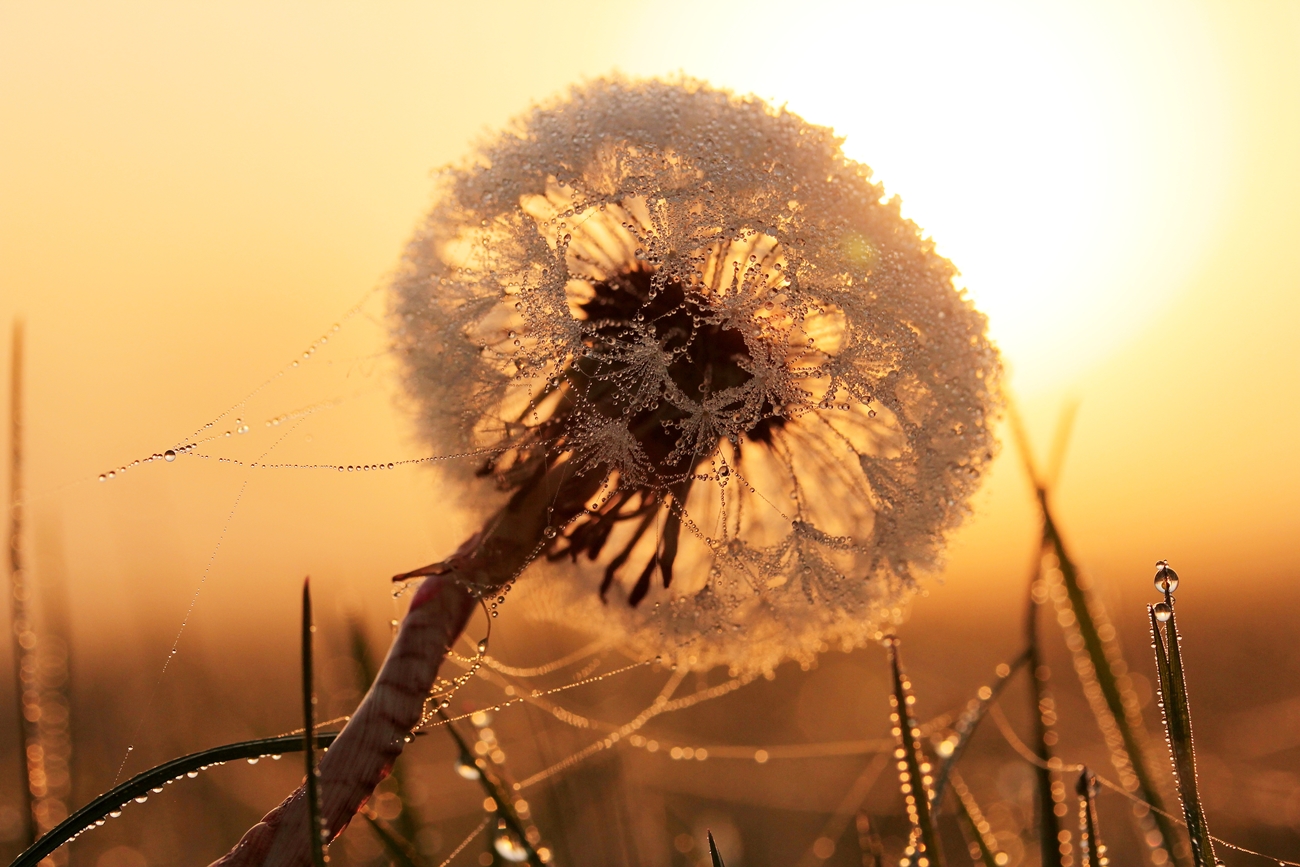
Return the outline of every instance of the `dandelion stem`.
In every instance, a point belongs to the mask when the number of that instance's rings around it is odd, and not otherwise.
[[[342,831],[377,784],[387,776],[415,726],[420,722],[423,706],[446,650],[460,633],[478,601],[455,574],[429,576],[419,588],[379,674],[357,710],[319,764],[322,817],[331,839]],[[224,867],[251,865],[307,867],[310,863],[307,806],[302,786],[248,831],[232,851],[217,862]]]

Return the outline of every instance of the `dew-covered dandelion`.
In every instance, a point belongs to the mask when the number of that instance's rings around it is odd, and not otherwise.
[[[633,650],[697,667],[767,672],[784,659],[806,660],[829,645],[853,646],[874,636],[939,558],[944,536],[958,524],[995,448],[990,422],[998,407],[998,355],[986,335],[985,318],[953,284],[955,269],[883,193],[866,167],[843,157],[835,134],[779,109],[687,79],[669,81],[595,80],[535,109],[441,176],[435,204],[410,245],[392,293],[394,336],[421,425],[439,451],[478,454],[461,499],[487,518],[484,531],[461,550],[478,563],[474,580],[493,598],[535,560],[551,561],[544,577],[517,585],[529,612],[603,630]]]

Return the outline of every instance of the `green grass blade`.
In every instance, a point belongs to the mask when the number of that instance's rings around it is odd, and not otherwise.
[[[1093,617],[1091,605],[1095,604],[1081,585],[1077,566],[1069,555],[1047,502],[1046,492],[1040,489],[1039,498],[1044,525],[1044,540],[1056,556],[1069,602],[1077,620],[1077,626],[1107,708],[1120,737],[1138,788],[1136,794],[1154,808],[1149,815],[1170,853],[1176,836],[1173,824],[1163,813],[1163,802],[1151,772],[1137,729],[1141,721],[1131,718],[1106,649]]]
[[[1163,631],[1154,608],[1148,606],[1153,632],[1164,720],[1180,798],[1196,867],[1212,867],[1216,860],[1212,842],[1198,792],[1190,711],[1174,611],[1171,606]]]
[[[958,815],[966,829],[970,838],[975,844],[979,853],[980,862],[986,867],[1002,867],[998,860],[999,853],[996,848],[996,841],[989,832],[991,830],[972,794],[958,776],[954,781],[954,791],[957,796]]]
[[[911,708],[914,700],[901,662],[898,638],[891,636],[885,640],[890,663],[893,688],[891,695],[895,733],[903,752],[904,770],[900,770],[900,779],[904,788],[908,816],[912,824],[917,850],[910,862],[917,867],[942,867],[943,862],[931,806],[928,766],[922,751],[919,729]]]
[[[712,867],[725,867],[724,863],[718,851],[711,831],[707,831],[707,837],[710,853]]]
[[[366,811],[361,811],[363,816],[380,841],[391,860],[396,867],[422,867],[421,863],[409,842],[387,828],[383,823]]]
[[[301,646],[303,709],[304,723],[303,746],[306,776],[305,791],[308,807],[309,830],[308,835],[309,847],[314,867],[325,867],[324,838],[327,832],[322,822],[319,789],[319,782],[313,738],[315,701],[314,691],[312,610],[309,579],[304,579],[302,596],[302,628]]]
[[[35,867],[46,857],[82,831],[88,830],[134,800],[185,776],[211,766],[242,759],[251,759],[297,752],[304,748],[304,736],[296,734],[232,743],[176,758],[139,774],[122,784],[97,797],[52,829],[11,863],[10,867]],[[337,738],[338,732],[318,733],[313,740],[316,748],[328,747]]]
[[[951,775],[967,747],[976,729],[993,702],[997,700],[1010,678],[1028,661],[1030,653],[1027,649],[1009,665],[1006,674],[999,673],[994,685],[988,688],[987,698],[982,693],[957,722],[954,731],[957,739],[936,776],[931,803],[936,811],[941,803]]]

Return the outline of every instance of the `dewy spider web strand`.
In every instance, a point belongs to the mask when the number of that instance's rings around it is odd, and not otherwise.
[[[1086,769],[1086,765],[1067,763],[1057,758],[1049,762],[1042,762],[1015,732],[999,706],[995,704],[989,710],[1003,738],[1022,759],[1038,767],[1059,772],[1066,771],[1081,772]],[[1185,828],[1186,821],[1178,816],[1153,805],[1116,783],[1103,776],[1094,774],[1098,782],[1132,802],[1162,815]],[[1300,867],[1300,863],[1259,852],[1210,835],[1215,842],[1239,852],[1271,860],[1281,867]]]

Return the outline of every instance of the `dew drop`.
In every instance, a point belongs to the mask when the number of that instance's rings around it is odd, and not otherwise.
[[[1176,591],[1179,583],[1179,579],[1177,574],[1173,569],[1169,567],[1166,561],[1159,561],[1157,564],[1157,571],[1154,578],[1154,586],[1157,591],[1163,593],[1172,593]]]
[[[259,761],[259,757],[252,757],[247,759],[248,764],[252,765],[256,765]]]
[[[176,457],[176,452],[172,449],[168,449],[163,453],[163,457],[166,462],[171,462],[175,461]]]
[[[493,841],[493,848],[505,861],[516,863],[520,863],[529,859],[528,850],[508,828],[499,828],[495,833]]]
[[[237,433],[242,434],[248,433],[250,429],[248,424],[241,424],[237,429]]]
[[[116,810],[110,811],[109,816],[111,818],[116,818],[121,816],[122,812],[119,808]]]
[[[548,539],[552,539],[556,537],[557,531],[555,527],[547,526],[543,532],[544,536]]]
[[[1155,605],[1153,609],[1156,619],[1162,622],[1166,622],[1170,620],[1172,616],[1172,610],[1171,606],[1164,602],[1160,602]]]
[[[148,799],[148,795],[141,795],[134,799],[136,803],[145,803]]]
[[[198,771],[193,770],[186,773],[186,777],[192,779],[198,777]]]

